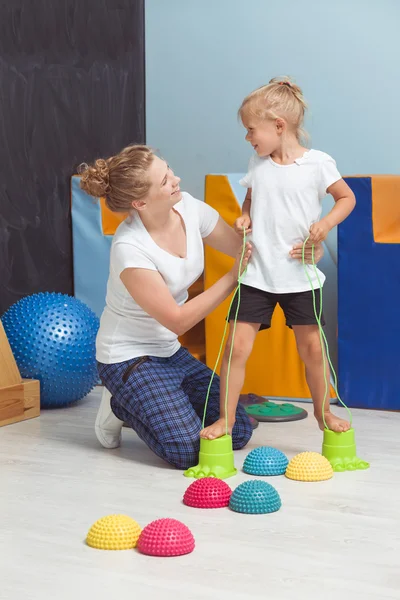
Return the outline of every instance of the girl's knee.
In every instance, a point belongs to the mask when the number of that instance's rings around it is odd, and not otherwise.
[[[224,360],[227,361],[231,355],[232,362],[242,364],[246,364],[249,357],[253,348],[254,340],[247,335],[238,333],[240,334],[235,336],[232,349],[232,341],[231,339],[227,342],[224,355]]]
[[[299,354],[305,364],[321,363],[322,359],[322,352],[321,343],[319,339],[311,339],[307,342],[302,343],[299,347]]]
[[[318,330],[316,327],[310,328],[306,327],[303,331],[302,329],[296,331],[296,338],[299,355],[305,364],[311,364],[317,362],[321,363],[322,359],[322,351],[320,335]]]

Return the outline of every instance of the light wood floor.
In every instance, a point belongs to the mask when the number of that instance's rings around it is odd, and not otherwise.
[[[190,481],[158,460],[130,430],[123,429],[123,446],[117,450],[104,450],[99,446],[92,430],[101,389],[97,388],[86,400],[65,410],[43,411],[40,418],[0,429],[0,500],[1,522],[0,599],[5,600],[131,600],[135,599],[184,600],[241,600],[253,598],[267,600],[373,600],[400,599],[400,414],[366,411],[354,411],[358,455],[371,463],[371,470],[336,474],[332,480],[321,483],[298,483],[283,477],[268,479],[281,494],[283,506],[276,514],[256,516],[236,514],[227,509],[198,511],[182,505],[183,494]],[[98,518],[113,513],[125,513],[137,520],[142,527],[158,517],[173,517],[181,520],[191,528],[196,540],[196,549],[192,554],[179,558],[157,559],[140,555],[137,551],[109,552],[93,550],[84,544],[87,531]],[[236,465],[239,469],[248,451],[259,445],[272,445],[282,450],[290,457],[303,450],[320,451],[322,435],[311,417],[296,423],[260,425],[247,449],[236,453]],[[227,482],[233,487],[250,477],[241,472]]]

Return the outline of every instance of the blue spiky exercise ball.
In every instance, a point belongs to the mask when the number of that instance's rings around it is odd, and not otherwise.
[[[64,294],[46,292],[32,295],[23,298],[10,307],[4,314],[1,319],[22,377],[38,379],[40,383],[41,408],[63,407],[81,399],[89,393],[98,382],[98,378],[95,354],[95,341],[100,321],[93,311],[78,299]]]

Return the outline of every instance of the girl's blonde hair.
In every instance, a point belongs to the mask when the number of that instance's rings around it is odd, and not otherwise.
[[[300,88],[288,77],[277,77],[270,80],[269,84],[263,86],[250,93],[243,101],[238,112],[242,122],[247,116],[251,116],[261,119],[274,119],[283,118],[294,131],[299,142],[301,142],[308,139],[308,135],[303,128],[304,117],[307,105]]]
[[[108,207],[112,212],[126,213],[132,210],[132,202],[143,198],[148,192],[151,185],[148,175],[148,170],[154,160],[154,151],[146,145],[131,145],[124,148],[118,155],[105,159],[98,159],[91,165],[81,164],[78,171],[81,176],[80,187],[90,195],[96,198],[104,197]]]

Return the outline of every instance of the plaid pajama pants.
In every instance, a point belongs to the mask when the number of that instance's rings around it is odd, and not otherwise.
[[[111,406],[114,414],[121,420],[127,423],[158,456],[179,469],[185,469],[197,464],[199,449],[199,434],[201,427],[206,395],[212,371],[194,357],[182,346],[173,356],[166,358],[146,356],[114,364],[98,363],[98,370],[102,382],[112,395]],[[233,449],[239,449],[245,446],[251,438],[252,428],[250,421],[242,405],[238,405],[235,424],[232,433]],[[219,377],[215,376],[211,387],[206,418],[206,425],[210,425],[219,418]]]

